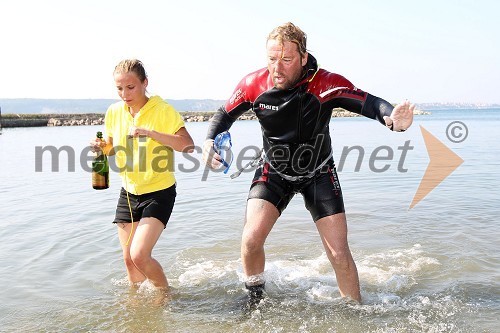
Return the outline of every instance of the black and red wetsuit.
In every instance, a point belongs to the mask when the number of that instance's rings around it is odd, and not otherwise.
[[[342,108],[379,121],[385,125],[383,117],[391,114],[393,108],[391,104],[380,98],[374,96],[356,88],[352,83],[342,76],[318,68],[316,59],[309,53],[305,77],[291,89],[283,90],[275,88],[271,77],[266,67],[248,75],[241,80],[230,99],[218,111],[211,121],[207,135],[207,139],[214,139],[217,134],[230,128],[234,121],[245,112],[251,109],[255,112],[262,129],[264,150],[272,162],[279,160],[273,167],[285,174],[296,176],[312,171],[320,164],[331,155],[331,143],[329,127],[333,108]],[[306,145],[313,148],[299,151],[300,157],[295,154],[301,145]]]
[[[393,106],[386,101],[356,88],[351,82],[342,76],[318,68],[316,59],[309,53],[303,79],[293,87],[286,90],[275,88],[271,77],[267,68],[263,68],[244,77],[239,83],[230,99],[217,112],[211,120],[206,139],[214,139],[217,134],[229,129],[235,120],[249,109],[254,111],[261,125],[263,138],[263,146],[267,162],[263,168],[269,167],[284,177],[290,176],[298,179],[316,173],[326,160],[331,159],[332,150],[329,126],[333,108],[341,108],[357,113],[385,124],[383,117],[391,114]],[[262,179],[263,170],[258,171],[254,182]]]

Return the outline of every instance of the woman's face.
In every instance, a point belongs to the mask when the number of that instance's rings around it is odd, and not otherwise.
[[[130,107],[137,110],[141,108],[145,103],[147,101],[146,92],[148,81],[146,78],[142,83],[138,76],[133,72],[126,73],[114,73],[115,86],[116,85],[118,94],[123,101]]]

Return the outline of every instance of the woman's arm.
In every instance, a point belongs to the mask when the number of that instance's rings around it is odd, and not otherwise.
[[[162,133],[152,130],[136,127],[132,127],[129,135],[132,135],[134,137],[145,136],[150,138],[160,143],[165,146],[170,147],[176,151],[190,153],[194,151],[194,143],[190,135],[185,127],[181,127],[175,134],[170,134]]]

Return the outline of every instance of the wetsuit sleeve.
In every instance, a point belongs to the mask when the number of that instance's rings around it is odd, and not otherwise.
[[[340,107],[344,109],[378,121],[385,126],[384,116],[390,116],[394,107],[388,102],[383,99],[357,89],[356,93],[357,96],[348,98],[342,95],[352,94],[352,91],[345,93],[345,92],[338,97],[335,107]]]
[[[206,139],[213,139],[220,133],[229,129],[235,121],[240,115],[233,115],[233,113],[229,114],[226,110],[224,106],[221,106],[215,114],[210,120],[207,133]]]
[[[236,120],[245,112],[252,108],[251,96],[253,95],[252,84],[253,80],[250,79],[256,74],[252,74],[242,79],[237,86],[229,100],[222,106],[218,110],[210,120],[209,128],[208,129],[206,139],[213,139],[220,133],[229,129]]]
[[[381,98],[372,95],[367,93],[366,99],[362,108],[360,114],[369,118],[378,120],[381,124],[385,125],[384,116],[390,116],[394,107],[388,102]]]
[[[381,124],[385,125],[384,116],[390,116],[394,107],[383,99],[370,94],[357,88],[348,80],[343,76],[322,70],[319,71],[310,87],[310,91],[317,96],[321,103],[329,109],[340,107],[344,109],[364,116],[369,118],[378,120]]]
[[[390,116],[394,107],[388,102],[383,99],[357,89],[356,91],[348,90],[341,91],[339,95],[336,99],[335,107],[340,107],[344,109],[378,121],[385,126],[384,116]]]

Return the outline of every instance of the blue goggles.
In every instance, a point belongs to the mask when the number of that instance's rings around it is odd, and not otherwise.
[[[221,162],[225,168],[224,173],[225,174],[227,173],[231,164],[233,159],[233,155],[231,151],[232,144],[231,139],[230,133],[227,131],[225,131],[220,133],[215,137],[213,145],[216,153],[220,155],[221,159],[220,163]]]

